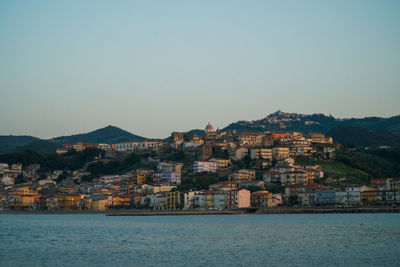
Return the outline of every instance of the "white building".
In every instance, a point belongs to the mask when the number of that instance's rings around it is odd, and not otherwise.
[[[336,204],[339,206],[347,206],[347,192],[345,191],[336,191],[335,194]]]
[[[359,206],[361,198],[360,197],[361,187],[347,187],[346,189],[347,197],[347,201],[349,206]]]
[[[122,180],[122,178],[118,175],[105,175],[100,177],[100,183],[105,184],[113,183],[114,182],[118,182]]]
[[[195,161],[193,167],[193,172],[196,173],[207,172],[211,173],[215,173],[217,169],[216,162],[210,161]]]
[[[115,148],[114,149],[119,152],[133,151],[135,148],[136,150],[139,145],[139,142],[134,141],[131,141],[127,142],[122,142],[115,144]]]
[[[142,150],[158,150],[164,142],[157,140],[147,140],[145,141],[139,142],[137,149]]]

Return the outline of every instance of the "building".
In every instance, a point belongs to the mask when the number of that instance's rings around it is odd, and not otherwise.
[[[243,147],[239,147],[239,148],[231,150],[230,151],[230,158],[233,160],[237,161],[241,160],[248,155],[249,151],[248,148]]]
[[[289,158],[290,156],[290,148],[288,147],[273,147],[272,151],[273,155],[273,159],[280,159]]]
[[[183,163],[177,162],[172,162],[162,161],[164,162],[160,162],[157,166],[157,171],[162,172],[177,172],[181,173],[183,168]]]
[[[200,173],[204,172],[215,173],[217,168],[216,163],[217,162],[211,161],[195,161],[193,167],[193,172],[196,173]]]
[[[258,159],[269,160],[271,161],[273,157],[272,149],[268,148],[253,148],[251,149],[250,150],[250,155],[251,159],[256,160]]]
[[[111,149],[111,145],[109,144],[104,143],[100,143],[99,145],[98,143],[98,149],[106,151],[110,151]]]
[[[58,206],[60,210],[74,210],[78,209],[79,206],[81,201],[81,195],[79,194],[59,194],[58,197]]]
[[[213,158],[209,160],[215,162],[216,162],[217,169],[222,169],[228,167],[231,161],[228,159],[219,159]]]
[[[178,191],[174,191],[170,192],[167,192],[166,195],[166,209],[171,210],[173,210],[182,209],[184,205],[184,199],[182,193],[181,193]]]
[[[179,172],[164,172],[160,173],[155,173],[154,176],[153,181],[157,183],[161,182],[162,183],[181,184],[181,173]]]
[[[159,149],[163,144],[163,141],[159,140],[148,140],[140,142],[139,143],[137,149],[142,150],[148,150],[155,151]]]
[[[314,144],[315,143],[332,144],[333,143],[333,139],[330,137],[326,137],[324,134],[320,133],[311,133],[311,140]]]
[[[378,198],[378,190],[374,188],[369,189],[371,190],[367,190],[360,192],[360,201],[361,205],[366,206],[374,206],[378,204],[379,203]]]
[[[102,211],[107,209],[108,207],[107,205],[108,201],[107,196],[103,195],[92,195],[91,198],[92,200],[90,208],[94,210],[97,210]]]
[[[233,181],[223,181],[216,184],[213,184],[209,186],[209,190],[214,191],[221,191],[226,192],[237,188],[237,183]]]
[[[336,190],[316,190],[315,193],[315,204],[321,206],[334,206],[336,203]]]
[[[246,208],[251,206],[250,199],[250,191],[246,189],[235,189],[234,190],[230,190],[227,194],[226,205],[228,209],[239,208]]]
[[[118,175],[104,175],[102,176],[101,176],[99,180],[100,180],[100,183],[104,184],[108,184],[118,182],[119,182],[123,179]]]
[[[125,142],[120,142],[115,144],[113,149],[119,152],[123,152],[132,151],[138,148],[139,144],[139,142],[135,141],[129,141]]]
[[[214,132],[214,128],[213,127],[209,122],[205,128],[205,132],[207,133],[211,133]]]
[[[256,178],[256,174],[255,170],[251,169],[242,169],[238,171],[234,173],[233,172],[232,179],[235,181],[244,181],[253,180]]]
[[[346,187],[347,199],[347,205],[350,206],[359,206],[361,202],[361,187],[357,187],[357,186],[355,187]]]

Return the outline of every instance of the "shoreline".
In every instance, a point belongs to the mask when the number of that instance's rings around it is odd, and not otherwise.
[[[118,216],[187,216],[210,215],[242,215],[275,214],[323,214],[346,213],[400,213],[400,207],[368,207],[346,208],[337,208],[315,207],[313,208],[260,208],[256,209],[254,208],[227,210],[187,210],[165,211],[152,211],[128,209],[99,211],[95,210],[81,210],[59,211],[24,210],[0,210],[0,214],[15,214],[48,215],[88,215],[92,214],[95,215]]]

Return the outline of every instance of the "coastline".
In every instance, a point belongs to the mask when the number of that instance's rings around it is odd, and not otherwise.
[[[24,210],[0,210],[0,214],[20,214],[43,215],[81,215],[88,214],[86,215],[94,214],[112,216],[186,216],[209,215],[241,215],[274,214],[322,214],[345,213],[400,213],[400,207],[368,207],[346,208],[338,208],[314,207],[312,208],[262,208],[256,209],[252,208],[246,209],[220,210],[187,210],[161,211],[131,210],[127,209],[98,211],[96,210],[81,210],[59,211]]]

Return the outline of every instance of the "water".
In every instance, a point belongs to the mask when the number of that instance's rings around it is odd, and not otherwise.
[[[109,217],[102,215],[0,215],[0,266],[103,266],[107,265],[122,266],[212,266],[216,265],[263,266],[338,266],[400,266],[400,214],[290,214],[286,215],[242,215],[131,217]]]

